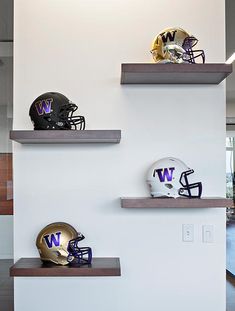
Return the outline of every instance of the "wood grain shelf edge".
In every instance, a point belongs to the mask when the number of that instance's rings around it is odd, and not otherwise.
[[[11,130],[10,133],[10,139],[23,144],[40,144],[51,143],[49,144],[57,143],[55,144],[62,143],[77,143],[75,144],[82,143],[119,143],[121,139],[121,130],[86,130],[82,131],[68,130],[61,131],[57,130],[44,130],[40,131],[28,130]]]
[[[137,198],[125,197],[121,197],[121,207],[124,208],[219,208],[234,207],[234,203],[232,199],[209,197],[197,199],[179,198],[161,198],[141,197]]]
[[[195,64],[167,64],[145,63],[123,63],[121,66],[121,84],[218,84],[222,82],[229,74],[231,74],[233,69],[232,64],[217,63]]]
[[[10,269],[10,276],[13,277],[82,277],[117,276],[121,276],[120,259],[115,257],[116,258],[108,257],[99,257],[92,259],[92,263],[90,266],[86,265],[80,266],[81,267],[71,265],[61,266],[50,263],[43,264],[40,258],[22,258],[17,261]]]

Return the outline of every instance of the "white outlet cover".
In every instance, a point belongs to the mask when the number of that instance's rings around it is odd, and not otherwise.
[[[194,240],[194,225],[192,224],[183,224],[182,227],[182,238],[183,242],[193,242]]]

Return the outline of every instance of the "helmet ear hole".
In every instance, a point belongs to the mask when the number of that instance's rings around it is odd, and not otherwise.
[[[51,121],[51,117],[49,116],[44,116],[43,119],[49,122]]]
[[[168,183],[165,183],[165,187],[169,189],[172,189],[173,187],[173,185]]]

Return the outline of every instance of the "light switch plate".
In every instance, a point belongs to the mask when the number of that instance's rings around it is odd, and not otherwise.
[[[214,241],[214,229],[213,225],[203,225],[202,228],[202,241],[205,243],[213,243]]]

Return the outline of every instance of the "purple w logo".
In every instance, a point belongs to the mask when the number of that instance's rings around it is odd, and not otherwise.
[[[51,112],[51,105],[53,101],[53,99],[51,98],[47,98],[49,99],[41,100],[35,103],[35,105],[38,115],[43,115],[44,113],[46,114]]]
[[[60,246],[60,240],[61,232],[57,232],[56,234],[46,235],[43,237],[46,243],[48,248],[52,248],[53,247],[53,243],[56,247]],[[50,240],[49,238],[50,236]]]
[[[176,32],[178,30],[176,30],[172,32],[167,32],[166,35],[161,34],[162,40],[165,44],[168,40],[170,41],[174,41]]]
[[[175,169],[174,167],[170,167],[169,169],[167,168],[155,169],[153,173],[153,177],[155,177],[157,172],[160,182],[165,182],[166,180],[169,181],[167,182],[172,181],[173,177],[173,172]]]

